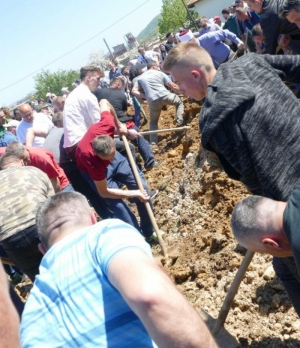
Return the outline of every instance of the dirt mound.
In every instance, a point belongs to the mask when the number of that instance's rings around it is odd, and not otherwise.
[[[198,123],[200,107],[198,104],[185,102],[185,124],[191,127],[187,134],[191,139],[186,153],[185,134],[165,133],[159,137],[159,143],[154,149],[157,161],[161,162],[160,166],[145,174],[149,187],[159,189],[159,194],[154,200],[155,214],[159,228],[165,232],[164,238],[169,248],[176,245],[180,253],[175,263],[170,266],[165,265],[164,270],[171,276],[178,288],[195,307],[201,307],[216,318],[232,281],[245,254],[245,249],[241,248],[232,237],[230,226],[230,216],[235,204],[249,193],[242,183],[230,179],[222,170],[215,156],[201,148]],[[300,347],[300,322],[279,280],[275,277],[271,262],[271,257],[256,254],[242,283],[226,322],[225,328],[240,342],[240,347]],[[161,112],[159,128],[169,128],[174,126],[175,108]],[[156,246],[152,251],[156,251],[160,248]],[[142,128],[148,129],[148,124]]]

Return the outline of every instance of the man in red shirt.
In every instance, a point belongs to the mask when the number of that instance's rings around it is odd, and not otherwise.
[[[7,147],[5,152],[14,155],[23,160],[24,164],[36,167],[45,173],[49,178],[53,186],[55,192],[64,191],[74,191],[74,190],[63,170],[57,163],[54,158],[51,152],[43,148],[31,147],[27,147],[22,144],[18,142],[13,142]],[[0,148],[0,156],[2,151]]]
[[[144,191],[140,191],[138,188],[130,166],[126,158],[116,151],[115,143],[113,139],[114,133],[116,128],[122,134],[126,133],[129,138],[134,138],[140,136],[134,129],[127,130],[125,126],[120,123],[114,110],[106,99],[102,99],[100,103],[101,113],[101,120],[90,127],[85,135],[79,143],[76,150],[76,162],[83,175],[93,188],[105,200],[116,217],[130,224],[136,228],[148,239],[153,233],[152,225],[145,206],[143,202],[150,199],[148,188],[143,176],[142,172],[139,171],[144,187]],[[133,198],[139,212],[140,218],[140,227],[136,218],[130,208],[123,200],[123,198]],[[127,185],[128,190],[121,190],[122,185]],[[99,146],[105,149],[104,154],[99,150]]]

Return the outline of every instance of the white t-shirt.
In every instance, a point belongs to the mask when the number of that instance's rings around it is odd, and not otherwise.
[[[78,143],[86,133],[90,126],[100,120],[100,108],[97,99],[94,94],[92,94],[88,87],[83,84],[81,84],[71,92],[66,100],[63,114],[64,134],[64,148],[70,147]]]
[[[158,62],[158,56],[156,52],[152,51],[146,51],[144,55],[140,55],[137,60],[137,64],[146,64],[150,61],[154,61]]]
[[[27,130],[30,128],[40,129],[44,129],[48,131],[49,132],[54,126],[53,124],[47,116],[43,113],[38,113],[34,112],[34,116],[33,123],[29,123],[24,121],[24,120],[21,121],[16,129],[17,139],[18,137],[19,142],[25,144]],[[34,139],[32,147],[42,147],[45,140],[45,138],[36,136]]]

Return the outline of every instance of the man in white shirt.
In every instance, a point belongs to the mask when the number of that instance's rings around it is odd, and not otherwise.
[[[17,138],[21,143],[25,144],[27,130],[33,128],[43,130],[47,133],[53,128],[53,124],[47,116],[43,113],[36,113],[29,104],[24,104],[19,107],[19,109],[22,119],[16,130]],[[32,146],[35,147],[42,147],[45,139],[44,137],[35,136]]]
[[[137,63],[135,64],[147,64],[151,61],[154,61],[158,62],[160,58],[160,54],[158,52],[152,51],[144,51],[146,50],[142,47],[138,47],[138,51],[140,54],[140,55],[137,60]]]
[[[101,74],[101,70],[94,66],[81,67],[80,76],[81,81],[80,85],[71,92],[66,100],[63,114],[64,136],[64,146],[70,158],[75,160],[75,153],[77,145],[91,125],[99,121],[100,119],[100,108],[96,97],[91,92],[96,90],[99,86]]]

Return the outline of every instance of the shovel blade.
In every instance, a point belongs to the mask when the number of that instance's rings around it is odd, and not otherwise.
[[[197,308],[198,313],[206,324],[210,331],[212,333],[215,340],[219,347],[220,348],[235,348],[239,346],[239,344],[237,340],[223,327],[220,329],[218,333],[214,334],[213,331],[214,328],[217,320],[215,319],[211,316],[205,311],[201,308]]]

